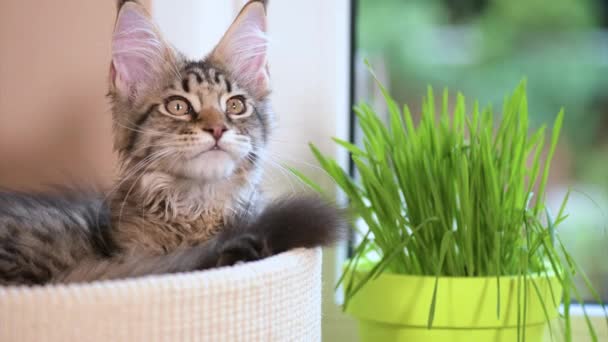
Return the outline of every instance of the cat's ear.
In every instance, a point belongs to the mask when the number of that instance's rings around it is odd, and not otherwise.
[[[131,98],[155,85],[164,69],[171,64],[174,57],[171,47],[166,44],[147,11],[139,3],[132,1],[119,3],[120,8],[117,18],[112,40],[112,60],[110,74],[111,90],[124,98]]]
[[[238,83],[246,87],[256,95],[262,96],[268,93],[270,89],[270,83],[267,64],[268,38],[266,34],[267,28],[266,10],[265,1],[257,1],[253,0],[246,4],[213,51],[210,58],[213,62],[222,64],[231,73]]]

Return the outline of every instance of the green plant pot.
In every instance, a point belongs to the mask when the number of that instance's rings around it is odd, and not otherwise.
[[[389,341],[393,342],[406,341],[448,341],[452,342],[465,341],[518,341],[518,334],[525,334],[525,341],[542,341],[547,325],[547,316],[552,319],[557,317],[562,288],[558,279],[553,276],[544,276],[512,277],[485,277],[474,278],[458,277],[439,277],[436,299],[435,313],[432,328],[428,329],[429,311],[431,306],[435,281],[435,277],[398,275],[385,273],[370,281],[350,299],[346,312],[359,320],[359,332],[361,341]],[[500,292],[496,285],[500,282]],[[527,290],[527,300],[523,298]]]

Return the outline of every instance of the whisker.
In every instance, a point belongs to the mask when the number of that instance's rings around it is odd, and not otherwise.
[[[270,158],[272,158],[279,162],[283,162],[286,161],[290,163],[293,163],[303,165],[314,169],[318,171],[322,171],[326,174],[329,175],[325,170],[318,165],[317,165],[290,157],[279,155],[270,151],[265,151],[264,153]]]
[[[254,160],[251,156],[247,156],[248,159],[253,163],[261,163],[263,167],[264,163],[266,163],[265,164],[274,168],[278,170],[282,177],[283,176],[287,181],[287,182],[290,186],[292,193],[292,194],[296,193],[296,190],[292,181],[294,177],[289,175],[291,174],[289,171],[279,164],[271,160],[260,159]]]
[[[154,147],[174,148],[178,148],[182,146],[173,142],[164,142],[166,143],[158,144],[150,144],[144,145],[128,153],[131,155],[137,156],[137,152],[148,149]]]
[[[140,171],[144,166],[145,168],[146,163],[158,155],[152,153],[151,155],[143,159],[134,166],[127,171],[127,175],[123,176],[121,180],[113,187],[107,192],[102,201],[101,204],[106,203],[110,198],[112,196],[118,191],[120,187],[136,173]],[[96,219],[98,226],[99,224],[99,213]]]
[[[127,173],[117,185],[113,187],[111,191],[107,194],[104,200],[107,200],[113,192],[117,191],[122,184],[129,179],[136,173],[141,170],[148,161],[154,158],[158,155],[164,151],[158,151],[144,158],[135,165],[132,167],[126,169],[128,170],[124,171],[122,171]]]
[[[126,126],[119,122],[115,120],[114,119],[114,124],[118,126],[122,127],[131,131],[136,132],[147,134],[151,134],[160,136],[171,137],[181,137],[181,135],[180,134],[150,130],[149,129],[145,130],[137,128],[135,123],[128,121],[126,122],[135,125],[132,127]]]
[[[123,212],[128,198],[139,181],[146,173],[147,169],[148,171],[151,165],[155,162],[159,160],[163,157],[167,155],[169,151],[160,151],[165,153],[159,153],[156,157],[156,158],[151,160],[147,165],[144,170],[133,182],[133,183],[127,192],[123,201],[122,202],[121,207],[119,213],[118,222],[117,226],[120,227]]]

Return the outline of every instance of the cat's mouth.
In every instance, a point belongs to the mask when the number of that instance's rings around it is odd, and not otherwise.
[[[196,159],[202,156],[203,155],[210,153],[215,153],[222,152],[227,153],[227,151],[217,145],[214,146],[210,148],[195,154],[191,159]]]

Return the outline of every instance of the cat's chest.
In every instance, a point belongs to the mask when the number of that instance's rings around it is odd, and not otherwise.
[[[141,249],[156,253],[166,253],[181,248],[198,245],[208,240],[224,228],[225,222],[224,212],[220,210],[209,210],[202,214],[192,217],[175,217],[169,220],[163,217],[142,217],[122,225],[118,232],[118,240],[124,243],[123,247],[126,249]]]
[[[197,245],[208,240],[219,232],[225,225],[224,213],[219,210],[207,212],[197,217],[191,218],[180,218],[167,222],[163,223],[159,233],[159,242],[165,250],[171,250],[179,247],[192,246]]]

